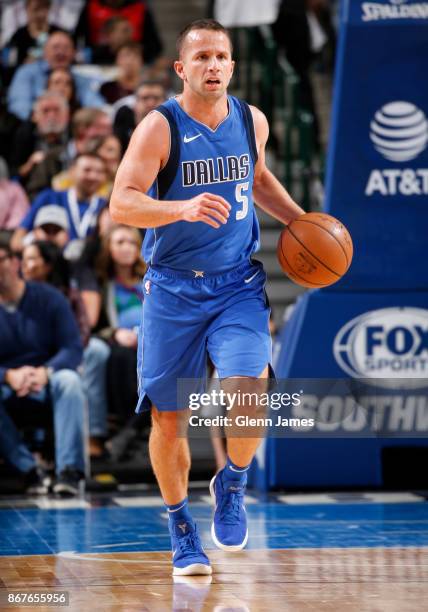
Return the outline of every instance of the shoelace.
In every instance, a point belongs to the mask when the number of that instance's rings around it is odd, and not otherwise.
[[[183,555],[190,554],[195,554],[195,548],[199,553],[200,545],[199,538],[196,532],[190,531],[183,536],[177,537],[177,541],[180,551]]]
[[[220,508],[220,515],[222,522],[227,524],[234,525],[240,523],[240,513],[242,502],[244,495],[243,491],[234,492],[226,491],[222,494],[224,495],[223,501]]]

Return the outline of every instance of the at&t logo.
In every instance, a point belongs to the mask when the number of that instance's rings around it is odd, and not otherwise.
[[[402,162],[409,161],[415,158],[426,148],[428,141],[428,123],[424,113],[414,105],[408,102],[397,101],[387,104],[377,111],[370,125],[370,138],[375,148],[379,152],[387,159],[391,161]]]
[[[393,380],[399,378],[421,379],[421,386],[427,385],[428,371],[428,310],[417,308],[404,307],[402,308],[388,308],[367,312],[353,319],[343,326],[334,339],[333,350],[336,361],[343,371],[355,378],[389,378]]]
[[[376,151],[387,160],[391,162],[402,163],[411,161],[421,154],[426,148],[428,144],[428,122],[424,112],[409,101],[395,101],[386,104],[376,112],[370,124],[369,137]],[[398,168],[372,169],[365,191],[366,197],[375,194],[384,196],[401,195],[407,196],[416,195],[428,195],[428,169]]]

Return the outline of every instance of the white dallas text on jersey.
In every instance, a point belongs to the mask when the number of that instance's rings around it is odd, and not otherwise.
[[[182,161],[182,183],[183,187],[189,187],[197,185],[203,185],[241,180],[247,178],[250,173],[250,157],[247,152],[239,157],[235,156],[220,157],[187,161]]]

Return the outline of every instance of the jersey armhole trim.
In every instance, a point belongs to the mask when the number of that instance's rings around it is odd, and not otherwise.
[[[258,155],[256,142],[254,121],[251,110],[248,104],[244,100],[239,100],[239,101],[243,114],[244,123],[250,148],[250,152],[255,166],[258,160]]]
[[[169,156],[164,166],[160,170],[157,177],[158,193],[158,198],[163,199],[174,179],[176,174],[180,155],[179,134],[177,125],[174,117],[170,110],[163,105],[154,110],[160,113],[166,120],[169,126],[170,140],[170,145]]]
[[[164,114],[158,109],[160,108],[153,109],[155,110],[150,111],[150,113],[159,112],[159,113],[165,120],[168,126],[169,136],[169,145],[168,156],[161,167],[159,171],[160,172],[163,170],[168,163],[171,151],[171,131],[170,124],[168,120]]]

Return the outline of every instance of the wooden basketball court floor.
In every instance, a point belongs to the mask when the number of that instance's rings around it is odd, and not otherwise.
[[[159,498],[151,494],[125,492],[111,497],[89,497],[68,501],[50,499],[0,500],[0,609],[44,610],[63,609],[59,607],[7,605],[7,595],[19,593],[69,593],[69,610],[115,610],[247,612],[330,610],[396,612],[428,610],[428,503],[423,495],[410,493],[250,496],[247,505],[250,527],[250,540],[247,550],[230,554],[214,549],[209,536],[211,510],[205,491],[191,495],[194,516],[198,523],[204,545],[213,565],[213,577],[172,578],[165,512]]]

